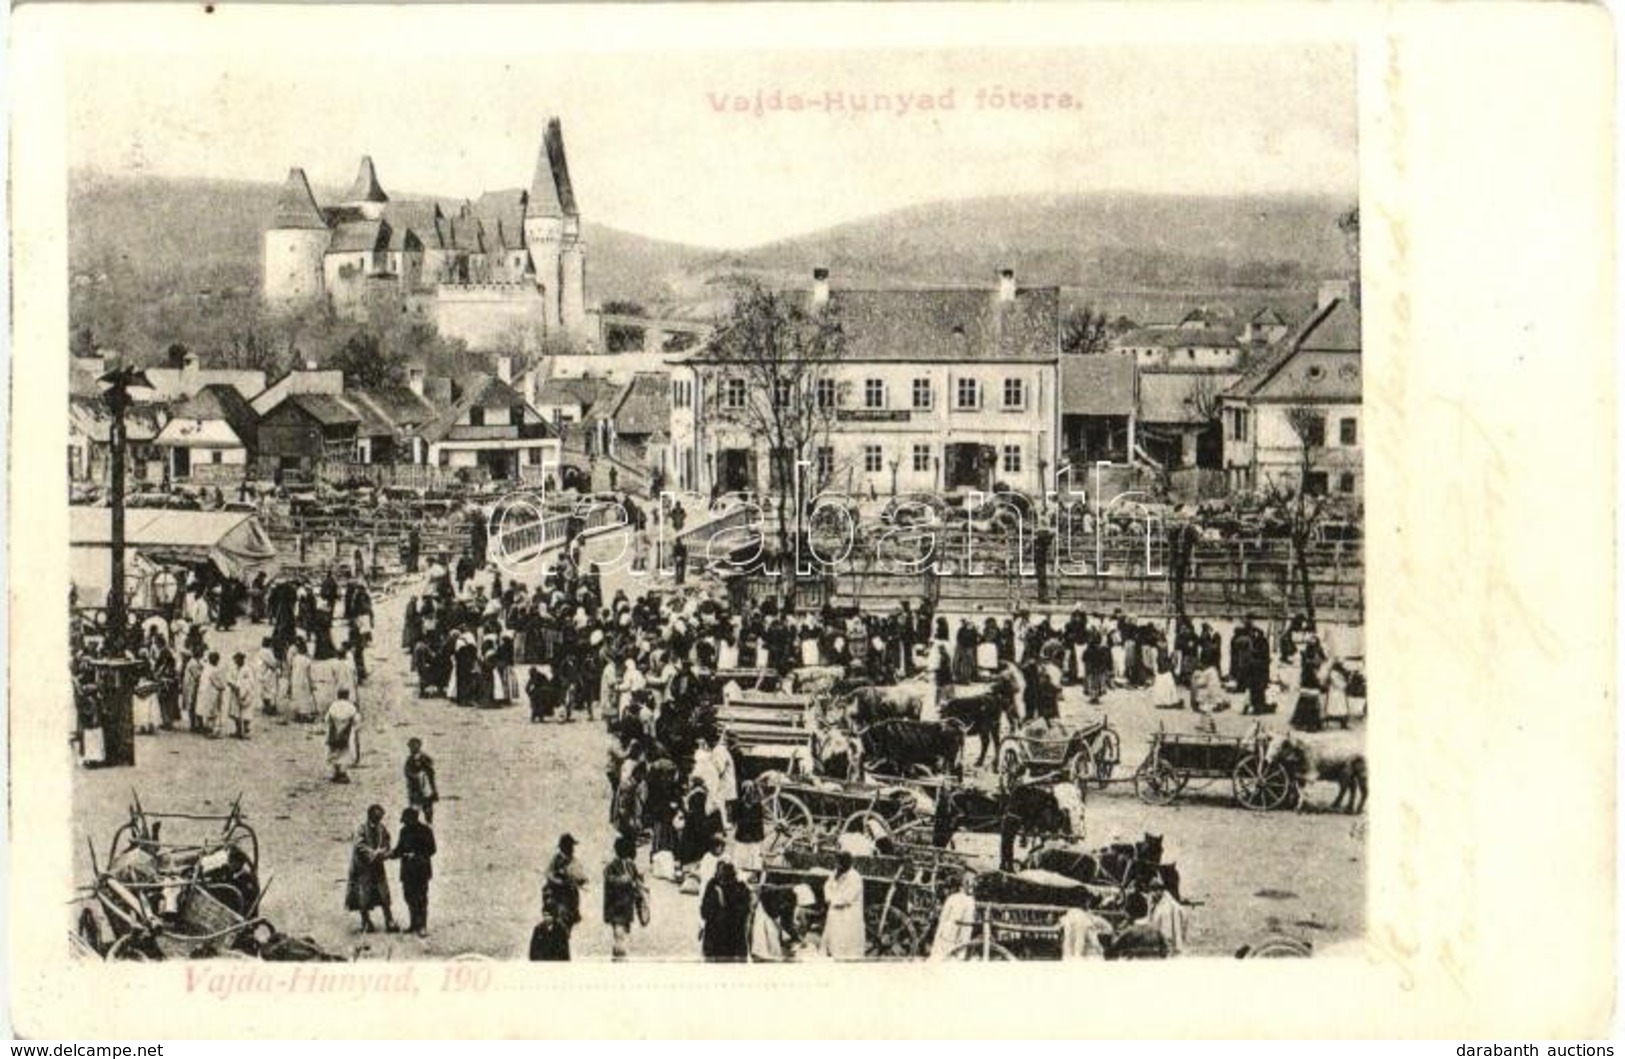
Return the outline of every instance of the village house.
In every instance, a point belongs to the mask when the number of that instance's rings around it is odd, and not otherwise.
[[[232,385],[217,383],[205,386],[172,408],[171,417],[155,439],[155,444],[166,453],[170,478],[176,482],[240,482],[247,474],[257,435],[257,418],[248,400]]]
[[[1133,355],[1125,351],[1109,351],[1104,353],[1062,356],[1059,363],[1062,464],[1084,469],[1098,462],[1127,463],[1137,447],[1136,434],[1137,405],[1136,400],[1137,367]]]
[[[496,480],[540,480],[546,472],[558,476],[562,451],[557,430],[507,382],[492,374],[476,373],[466,380],[460,392],[454,391],[451,406],[423,430],[422,437],[427,446],[428,463],[448,470],[480,469]]]
[[[112,417],[101,394],[74,394],[69,399],[68,467],[70,481],[108,484],[111,476],[111,433]],[[154,443],[167,420],[167,408],[160,403],[133,403],[124,413],[127,473],[137,482],[162,479],[163,461],[161,452]]]
[[[1361,320],[1357,291],[1346,285],[1323,288],[1321,303],[1299,329],[1251,367],[1222,397],[1221,418],[1224,433],[1223,464],[1230,487],[1235,491],[1277,487],[1303,490],[1306,494],[1359,496],[1363,487]]]
[[[831,412],[828,436],[812,455],[814,477],[834,488],[876,496],[919,491],[991,490],[995,484],[1041,494],[1056,468],[1060,296],[1057,288],[1020,288],[1012,271],[1002,271],[993,289],[879,290],[831,289],[827,270],[819,269],[807,297],[809,308],[828,310],[843,330],[844,352],[806,397]],[[744,409],[751,398],[743,372],[718,358],[713,344],[679,360],[673,379],[673,463],[678,487],[703,491],[777,490],[767,440],[754,431]]]

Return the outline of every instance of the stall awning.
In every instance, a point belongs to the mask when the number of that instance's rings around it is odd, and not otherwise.
[[[262,569],[275,565],[278,552],[255,514],[242,512],[208,512],[162,509],[133,509],[125,512],[126,549],[160,563],[212,561],[224,575],[246,580]],[[70,507],[70,545],[75,549],[107,550],[111,545],[111,510],[103,507]]]

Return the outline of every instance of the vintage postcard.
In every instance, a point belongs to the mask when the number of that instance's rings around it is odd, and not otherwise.
[[[64,5],[21,8],[13,44],[10,806],[13,1016],[23,1036],[1128,1035],[1580,1037],[1610,1033],[1614,997],[1611,25],[1598,7],[1019,5],[366,8]]]

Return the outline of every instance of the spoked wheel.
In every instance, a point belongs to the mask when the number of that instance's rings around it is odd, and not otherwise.
[[[1158,757],[1148,757],[1134,775],[1135,794],[1144,803],[1154,805],[1167,805],[1176,800],[1184,784],[1182,779],[1172,767]]]
[[[866,955],[871,958],[884,959],[904,959],[916,956],[919,950],[919,934],[906,915],[896,907],[888,904],[866,913],[867,938]]]
[[[1108,727],[1101,734],[1093,750],[1094,779],[1102,789],[1106,787],[1121,759],[1121,749],[1120,740],[1116,731]]]
[[[973,941],[959,945],[952,950],[948,958],[957,961],[1012,961],[1016,958],[1008,949],[996,942]]]
[[[1310,944],[1299,939],[1283,935],[1273,935],[1250,947],[1245,954],[1245,959],[1278,958],[1307,958],[1312,956],[1312,948]]]
[[[1267,761],[1258,753],[1249,753],[1238,762],[1233,774],[1235,798],[1238,804],[1255,811],[1269,811],[1287,806],[1296,800],[1296,783],[1284,765],[1278,761]]]
[[[1002,786],[1007,790],[1019,785],[1025,771],[1025,756],[1018,746],[1007,744],[999,751],[999,772]]]
[[[764,854],[781,853],[798,839],[809,836],[813,825],[813,817],[806,804],[794,795],[776,791],[764,804]]]
[[[847,817],[840,826],[838,834],[860,833],[877,844],[882,841],[894,839],[891,828],[880,814],[872,810],[862,810]]]

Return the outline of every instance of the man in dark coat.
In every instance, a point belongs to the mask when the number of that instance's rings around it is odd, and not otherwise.
[[[724,858],[716,866],[715,874],[706,886],[701,900],[702,938],[702,954],[705,960],[720,962],[742,962],[747,958],[751,900],[750,889],[738,879],[734,865]]]
[[[408,931],[420,937],[427,935],[427,925],[429,884],[432,877],[432,859],[437,851],[432,827],[419,821],[417,809],[407,808],[401,814],[401,831],[389,858],[400,860],[400,881],[409,913]]]

